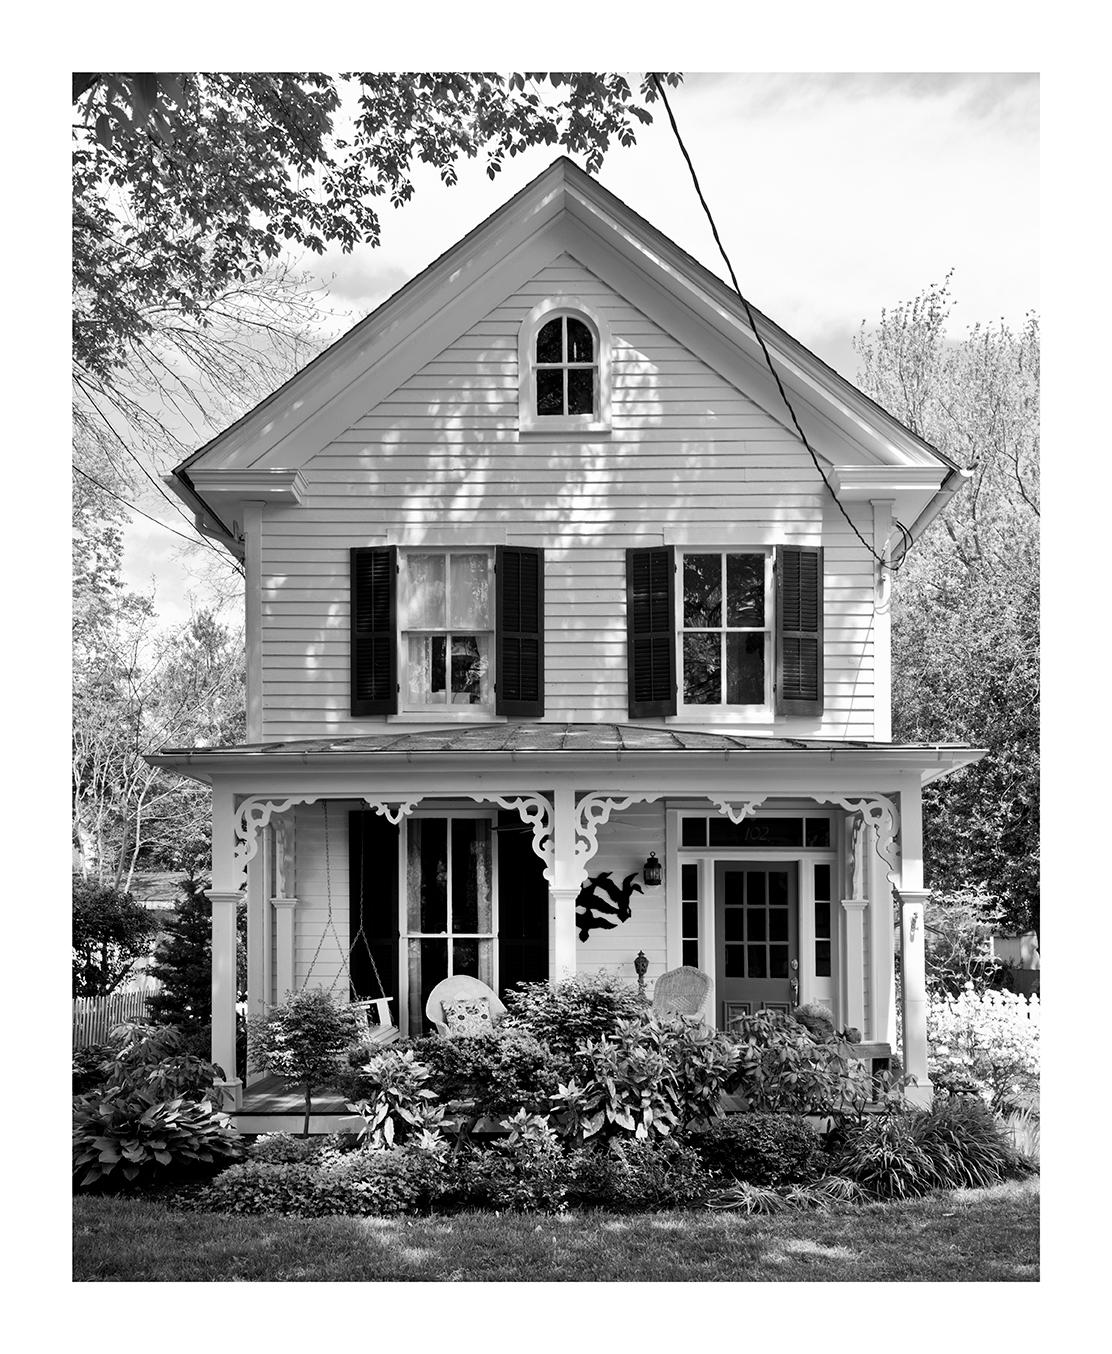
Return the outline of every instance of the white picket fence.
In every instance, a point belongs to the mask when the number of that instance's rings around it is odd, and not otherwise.
[[[73,1049],[106,1042],[110,1030],[121,1023],[147,1021],[147,1006],[154,989],[149,986],[136,990],[122,991],[101,997],[73,999]]]

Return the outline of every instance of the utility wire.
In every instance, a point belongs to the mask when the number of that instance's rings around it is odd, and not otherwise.
[[[192,545],[197,545],[197,538],[189,536],[181,532],[148,514],[134,505],[84,470],[74,464],[71,469],[94,485],[98,489],[108,494],[126,508]],[[244,577],[244,572],[239,565],[221,555],[220,558]]]
[[[913,543],[913,537],[905,525],[897,519],[893,519],[893,524],[903,535],[905,542],[904,550],[899,563],[894,564],[879,553],[860,531],[835,493],[825,472],[801,425],[763,337],[757,325],[752,307],[740,288],[735,271],[724,246],[689,153],[679,130],[677,122],[661,81],[655,73],[650,72],[650,77],[664,105],[675,137],[690,173],[694,187],[707,218],[715,241],[726,265],[735,291],[743,306],[751,329],[801,442],[809,453],[816,469],[831,497],[854,534],[877,563],[894,574],[901,568]]]

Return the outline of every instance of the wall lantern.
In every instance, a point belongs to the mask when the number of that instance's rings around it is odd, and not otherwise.
[[[656,887],[662,883],[663,875],[663,868],[654,851],[650,853],[642,869],[642,878],[646,887]]]

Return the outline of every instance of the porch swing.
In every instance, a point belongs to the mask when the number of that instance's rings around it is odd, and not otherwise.
[[[364,929],[365,871],[360,868],[359,926],[346,951],[334,924],[328,801],[324,800],[324,825],[327,919],[302,985],[308,987],[327,935],[331,931],[340,957],[340,970],[335,973],[328,989],[329,994],[333,994],[342,975],[347,977],[350,992],[355,992],[351,974],[350,959],[361,939],[379,996],[349,1000],[348,1009],[356,1019],[360,1043],[371,1047],[388,1045],[400,1038],[400,1032],[393,1020],[389,1005],[394,998],[386,995],[374,955]]]

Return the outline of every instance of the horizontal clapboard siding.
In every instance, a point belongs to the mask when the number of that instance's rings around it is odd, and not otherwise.
[[[549,266],[317,454],[303,469],[307,497],[298,508],[268,508],[263,516],[261,625],[264,738],[355,734],[382,724],[379,718],[352,719],[348,693],[349,639],[348,552],[352,546],[417,543],[536,545],[545,549],[545,719],[554,721],[626,718],[625,548],[666,544],[761,544],[775,541],[825,546],[825,705],[821,718],[779,721],[796,734],[869,738],[873,730],[873,586],[870,559],[832,505],[805,451],[782,425],[686,350],[629,302],[566,255]],[[578,295],[604,317],[612,333],[612,433],[594,440],[517,436],[518,327],[538,301],[560,292]],[[872,532],[866,504],[854,519],[864,533]],[[772,732],[773,722],[746,729]]]

